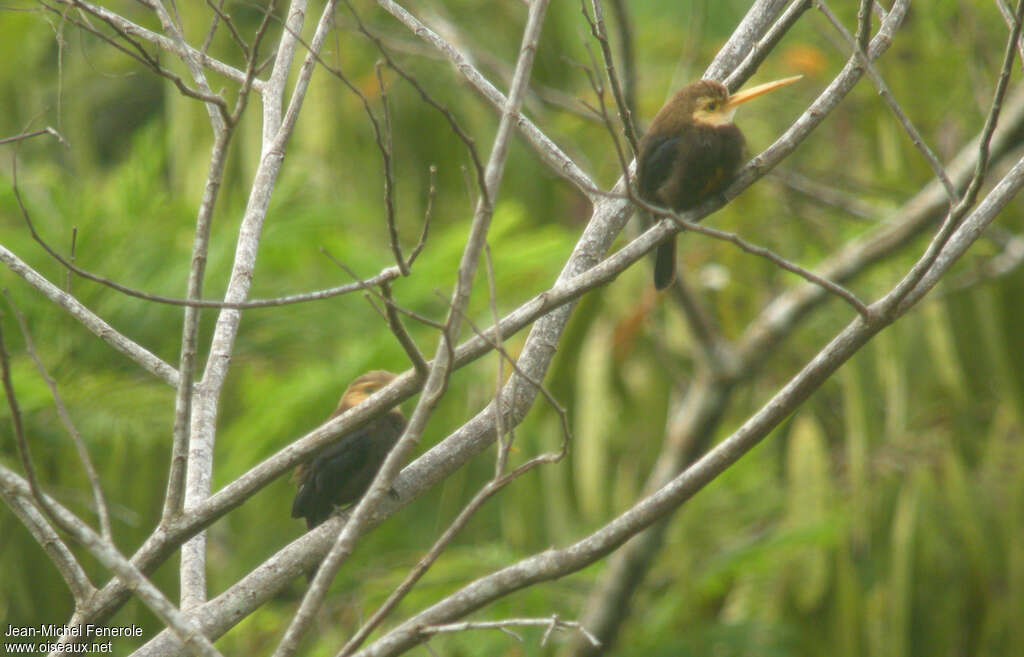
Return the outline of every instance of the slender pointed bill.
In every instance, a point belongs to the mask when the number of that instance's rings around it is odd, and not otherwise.
[[[730,96],[727,103],[727,108],[734,108],[739,105],[771,91],[798,81],[804,76],[801,75],[790,77],[762,84],[743,91],[738,92]]]

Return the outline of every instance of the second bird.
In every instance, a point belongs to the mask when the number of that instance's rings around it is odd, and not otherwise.
[[[730,95],[726,87],[717,81],[701,80],[682,88],[659,110],[639,145],[637,173],[640,197],[649,203],[681,212],[692,208],[708,197],[721,191],[735,174],[743,160],[744,137],[732,120],[738,105],[801,78],[797,76],[764,84]],[[674,236],[657,246],[654,280],[656,289],[664,289],[670,285],[675,275],[675,241]]]
[[[336,506],[344,506],[358,500],[367,490],[391,449],[397,441],[405,427],[405,420],[399,408],[393,409],[354,432],[345,435],[306,464],[297,467],[293,478],[299,486],[291,512],[293,518],[304,517],[308,528],[313,528],[323,522]],[[348,386],[331,418],[336,417],[356,406],[392,381],[396,375],[377,369],[358,377]]]

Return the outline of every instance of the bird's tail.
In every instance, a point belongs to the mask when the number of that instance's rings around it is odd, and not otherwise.
[[[673,237],[661,243],[657,248],[655,259],[654,278],[655,289],[662,290],[668,287],[674,281],[676,266],[675,262],[676,260],[675,238]]]

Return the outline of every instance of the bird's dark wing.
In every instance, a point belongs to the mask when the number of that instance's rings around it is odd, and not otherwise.
[[[346,436],[313,459],[306,468],[305,475],[294,500],[291,514],[292,518],[305,517],[310,528],[319,524],[328,517],[335,505],[341,506],[355,501],[365,492],[390,449],[401,433],[405,422],[399,417],[389,414]]]
[[[669,134],[665,135],[649,135],[645,138],[641,151],[638,163],[638,183],[640,195],[643,199],[657,203],[663,203],[656,195],[658,190],[671,174],[677,156],[680,138],[678,134]]]
[[[743,140],[742,135],[734,125],[716,127],[699,127],[687,126],[673,141],[673,148],[663,156],[659,150],[657,156],[669,160],[663,164],[658,186],[651,190],[651,199],[678,211],[690,209],[709,196],[717,193],[731,180],[742,161]]]

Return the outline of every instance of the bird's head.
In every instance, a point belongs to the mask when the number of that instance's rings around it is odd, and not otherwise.
[[[739,105],[768,92],[799,80],[803,76],[795,76],[756,86],[731,95],[723,84],[710,80],[701,80],[681,89],[674,99],[682,115],[689,118],[694,123],[716,127],[730,124]]]
[[[395,379],[396,375],[390,372],[382,370],[375,370],[364,374],[353,380],[343,394],[336,411],[335,415],[357,406],[375,393],[389,384]]]

